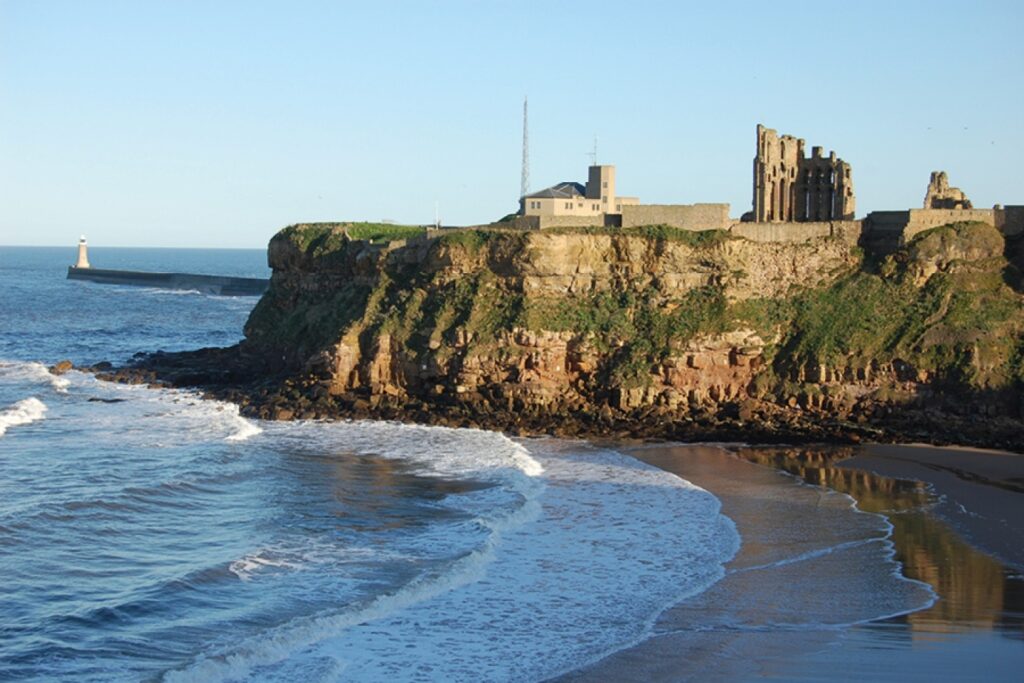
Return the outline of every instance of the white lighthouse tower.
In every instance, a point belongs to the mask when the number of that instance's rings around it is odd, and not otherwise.
[[[86,269],[90,268],[87,252],[87,244],[85,236],[83,234],[79,240],[78,249],[78,258],[75,267]]]

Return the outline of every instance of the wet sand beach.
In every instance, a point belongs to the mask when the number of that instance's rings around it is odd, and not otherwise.
[[[727,449],[711,446],[649,445],[629,449],[632,456],[674,473],[716,494],[724,511],[736,524],[744,543],[721,582],[703,594],[664,611],[654,624],[652,637],[560,679],[570,681],[862,680],[887,681],[1017,680],[1024,664],[1024,574],[1020,565],[1023,493],[1018,489],[1024,469],[1024,457],[995,452],[913,446],[805,447],[750,447]],[[860,511],[851,517],[851,497]]]
[[[940,498],[934,510],[970,543],[983,551],[1024,572],[1024,455],[995,451],[965,448],[946,448],[923,445],[872,444],[856,449],[851,457],[841,462],[841,467],[874,472],[885,477],[914,480],[928,483]]]

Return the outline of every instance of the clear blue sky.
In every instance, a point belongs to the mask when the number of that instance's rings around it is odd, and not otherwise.
[[[652,203],[730,202],[734,216],[748,210],[755,125],[759,122],[833,150],[852,164],[859,212],[919,206],[931,171],[942,169],[979,205],[1024,203],[1024,2],[724,2],[691,3],[304,2],[94,1],[0,0],[0,244],[70,245],[84,232],[95,245],[262,247],[277,229],[293,222],[323,220],[433,221],[435,199],[446,224],[488,222],[516,209],[519,188],[522,97],[530,95],[531,187],[536,190],[563,180],[583,180],[594,135],[599,137],[599,162],[617,164],[619,191]]]

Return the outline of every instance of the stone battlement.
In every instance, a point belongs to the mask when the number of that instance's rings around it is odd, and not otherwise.
[[[667,225],[683,229],[695,230],[728,229],[734,221],[729,218],[730,205],[726,203],[702,203],[689,205],[674,205],[644,204],[622,207],[621,227],[635,227],[647,225]]]

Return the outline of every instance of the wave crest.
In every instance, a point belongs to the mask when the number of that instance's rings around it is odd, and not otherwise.
[[[66,393],[70,382],[67,378],[55,375],[43,364],[38,362],[0,362],[0,377],[36,383],[42,383],[50,385],[57,393]]]
[[[14,404],[0,413],[0,436],[4,435],[9,427],[24,425],[43,419],[48,408],[43,402],[34,397],[29,397]]]

